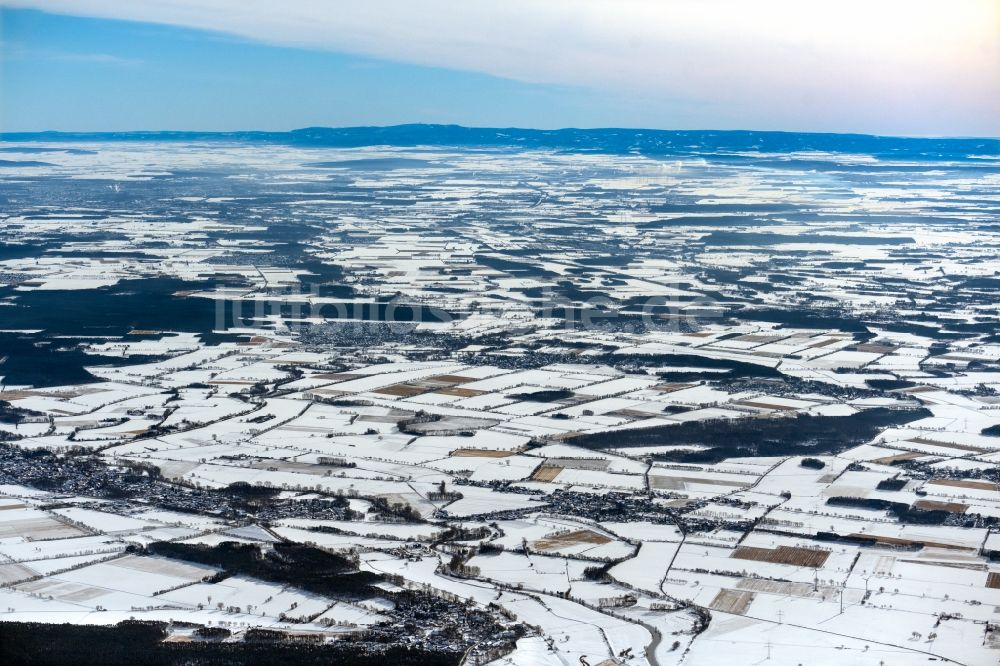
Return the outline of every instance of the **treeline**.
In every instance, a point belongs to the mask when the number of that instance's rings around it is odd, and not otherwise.
[[[881,480],[876,486],[876,490],[883,491],[898,491],[905,487],[909,480],[902,478],[895,477],[893,478]]]
[[[929,510],[915,508],[906,503],[896,502],[885,500],[835,496],[828,499],[827,504],[833,506],[840,506],[887,511],[893,515],[902,523],[932,525],[940,525],[946,522],[952,513],[948,511],[935,509]]]
[[[374,594],[371,585],[383,579],[375,573],[358,571],[351,559],[316,548],[296,543],[277,543],[265,551],[259,545],[233,542],[224,542],[214,546],[168,542],[156,542],[147,546],[147,551],[152,554],[219,567],[231,574],[239,574],[277,583],[288,584],[304,590],[335,598]]]
[[[379,666],[386,664],[405,666],[454,666],[460,662],[461,653],[397,646],[380,646],[376,649],[347,640],[324,644],[289,640],[270,642],[218,641],[162,642],[167,635],[166,624],[161,622],[124,621],[112,626],[101,626],[12,622],[0,622],[0,664],[45,664],[53,666],[132,666],[139,663],[148,666],[228,666],[284,663],[308,666]]]
[[[630,354],[609,352],[607,353],[587,356],[588,362],[606,364],[619,369],[633,369],[645,367],[667,367],[671,366],[700,368],[728,371],[715,373],[719,379],[733,380],[739,378],[779,378],[783,376],[778,370],[769,366],[730,359],[711,358],[692,354]],[[657,375],[665,381],[705,380],[705,373],[699,370],[694,372],[680,371],[662,371]]]
[[[17,407],[6,401],[0,399],[0,423],[13,424],[17,424],[27,417],[36,417],[45,416],[44,413],[28,409]]]
[[[760,321],[777,323],[790,328],[800,328],[829,330],[834,329],[855,334],[855,341],[864,342],[876,337],[863,323],[849,314],[837,308],[821,309],[796,308],[786,309],[743,307],[738,307],[732,309],[733,316],[742,321]]]
[[[542,390],[534,392],[528,392],[512,394],[507,394],[507,398],[519,401],[550,402],[554,402],[571,398],[574,396],[574,392],[567,389],[553,389],[549,390]]]
[[[914,382],[896,379],[868,379],[864,382],[871,388],[882,391],[891,391],[909,388],[917,385]]]
[[[584,578],[591,581],[601,582],[605,582],[610,580],[609,570],[617,563],[614,560],[600,565],[587,566],[583,571]]]
[[[594,449],[658,446],[698,446],[707,448],[695,451],[681,450],[653,455],[656,460],[690,463],[716,463],[729,457],[760,456],[818,455],[834,453],[870,440],[887,427],[901,425],[933,415],[925,408],[900,409],[878,407],[847,416],[800,414],[792,417],[774,418],[751,417],[734,419],[716,419],[581,435],[570,440],[574,445]]]
[[[458,525],[459,526],[450,526],[436,536],[433,543],[438,544],[456,541],[470,541],[486,539],[490,537],[491,533],[490,528],[484,525],[476,526],[475,527]]]
[[[412,506],[404,502],[391,502],[383,497],[375,497],[370,500],[371,505],[368,512],[387,517],[395,517],[407,523],[423,523],[427,521],[421,515],[419,511]]]
[[[242,481],[237,481],[215,491],[219,493],[236,497],[246,500],[262,500],[274,498],[282,491],[278,488],[256,485]]]
[[[400,420],[397,424],[398,430],[403,433],[419,436],[425,434],[423,431],[413,428],[413,426],[441,421],[444,417],[438,414],[433,414],[420,410],[411,417]]]

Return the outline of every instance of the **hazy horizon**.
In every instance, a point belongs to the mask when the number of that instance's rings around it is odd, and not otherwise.
[[[113,130],[42,129],[36,130],[12,130],[0,129],[0,136],[52,134],[65,135],[178,134],[221,135],[246,134],[286,134],[313,129],[336,130],[353,130],[368,129],[379,130],[408,127],[453,127],[476,130],[512,130],[528,132],[600,132],[615,131],[679,133],[762,134],[783,134],[849,136],[859,136],[890,139],[991,140],[1000,141],[1000,135],[921,135],[887,134],[841,131],[803,131],[774,129],[693,127],[689,128],[671,127],[623,126],[557,126],[549,127],[468,125],[456,123],[414,122],[377,125],[315,125],[277,129],[260,129],[252,127],[245,127],[230,129],[196,129],[156,128],[151,127]]]

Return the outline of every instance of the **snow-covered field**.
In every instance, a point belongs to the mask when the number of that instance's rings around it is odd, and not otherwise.
[[[683,157],[668,165],[658,157],[539,150],[355,149],[117,142],[80,144],[94,153],[53,152],[36,174],[4,173],[0,182],[20,189],[5,202],[0,257],[0,620],[108,625],[139,619],[231,629],[236,637],[255,626],[332,640],[401,620],[400,594],[408,589],[481,610],[518,631],[478,643],[470,656],[497,664],[924,664],[929,660],[977,666],[1000,661],[1000,355],[996,257],[997,161],[988,159],[975,170],[939,158],[927,173],[906,161],[821,152]],[[328,595],[153,553],[148,546],[166,542],[191,546],[308,544],[382,577],[370,595]],[[27,176],[52,179],[65,204],[28,200]],[[380,171],[314,164],[358,159],[401,165]],[[240,492],[266,496],[261,505],[218,499]],[[123,190],[136,197],[135,211],[114,204]],[[196,193],[184,173],[210,172]],[[421,626],[413,640],[447,640]]]

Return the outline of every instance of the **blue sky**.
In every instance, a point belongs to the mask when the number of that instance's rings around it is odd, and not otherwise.
[[[307,126],[383,125],[410,122],[456,123],[475,126],[708,128],[862,132],[909,135],[1000,135],[1000,18],[992,1],[968,0],[961,11],[941,15],[938,2],[883,0],[882,9],[917,8],[922,11],[866,11],[805,12],[789,0],[660,0],[656,1],[541,0],[450,4],[448,0],[384,0],[336,5],[318,0],[246,0],[126,2],[107,0],[0,0],[0,129],[7,131],[67,130],[72,131],[289,129]],[[850,6],[856,0],[839,0],[830,7]]]
[[[629,114],[630,99],[608,99],[603,93],[574,87],[529,84],[482,74],[406,64],[339,53],[265,45],[233,36],[167,26],[46,14],[37,11],[3,9],[2,128],[6,131],[66,130],[71,131],[289,129],[310,126],[384,125],[411,122],[434,122],[489,126],[614,125],[616,120]]]

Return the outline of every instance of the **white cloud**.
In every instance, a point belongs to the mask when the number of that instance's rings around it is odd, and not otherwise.
[[[68,62],[91,63],[118,66],[134,67],[143,64],[142,60],[136,59],[124,58],[110,54],[98,53],[55,53],[48,56],[50,59]]]
[[[47,49],[39,49],[16,42],[0,41],[0,52],[5,60],[12,61],[39,59],[66,62],[72,62],[98,64],[113,66],[134,67],[144,64],[142,60],[131,58],[124,58],[119,56],[103,53],[86,53],[59,51]]]
[[[731,126],[782,128],[818,127],[906,133],[1000,134],[1000,4],[995,0],[370,0],[355,3],[314,0],[0,0],[0,4],[71,14],[152,22],[218,31],[272,44],[346,52],[409,63],[473,71],[534,83],[584,86],[614,93],[642,93],[654,106],[658,100],[684,100],[704,108],[707,127],[728,116]]]

